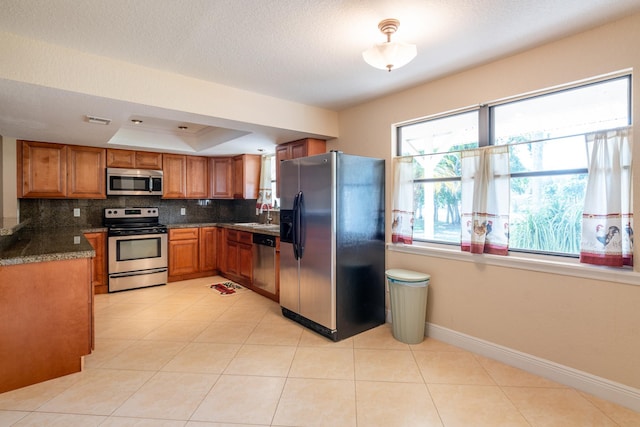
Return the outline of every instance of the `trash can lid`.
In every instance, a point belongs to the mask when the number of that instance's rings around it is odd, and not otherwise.
[[[400,269],[388,269],[385,273],[388,278],[400,281],[409,282],[420,282],[429,281],[431,275],[427,274],[408,270]]]

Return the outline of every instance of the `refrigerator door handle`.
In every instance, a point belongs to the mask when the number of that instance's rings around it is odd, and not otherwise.
[[[304,200],[303,193],[301,191],[295,196],[293,205],[292,236],[294,255],[295,259],[298,260],[302,258],[304,251],[305,234],[304,233],[305,228],[304,217]]]
[[[297,232],[298,240],[298,249],[299,259],[303,258],[306,240],[306,215],[305,210],[304,195],[301,190],[298,195],[299,195],[297,215],[298,217],[298,228]]]
[[[300,192],[294,196],[293,206],[292,225],[292,244],[294,255],[295,260],[299,260],[300,258],[298,247],[299,237],[299,202]]]

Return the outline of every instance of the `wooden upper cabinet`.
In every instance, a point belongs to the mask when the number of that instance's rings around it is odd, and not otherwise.
[[[27,141],[19,141],[18,152],[18,188],[19,198],[106,198],[105,167],[105,149],[94,147],[77,146]]]
[[[278,191],[280,180],[280,162],[284,160],[288,160],[320,154],[326,153],[326,141],[318,139],[307,138],[279,145],[276,148],[276,175],[277,189]]]
[[[18,141],[17,154],[18,196],[25,198],[61,198],[66,197],[67,183],[67,149],[66,145],[26,141]]]
[[[233,190],[233,168],[234,160],[230,157],[216,157],[212,158],[209,158],[209,197],[215,199],[232,199],[234,194]]]
[[[186,198],[186,156],[182,155],[168,154],[163,154],[163,183],[164,187],[163,192],[163,198]]]
[[[234,194],[234,198],[239,199],[257,199],[258,195],[261,163],[261,155],[256,155],[245,154],[233,157],[234,165],[234,178],[233,182]]]
[[[158,153],[142,151],[115,149],[107,149],[107,167],[146,169],[162,170],[162,153]]]
[[[209,159],[205,157],[170,154],[163,154],[163,161],[164,183],[164,198],[190,198],[205,199],[209,197],[208,182],[208,165]]]
[[[162,153],[149,152],[141,151],[135,151],[135,167],[142,169],[147,169],[162,170]]]
[[[135,151],[130,150],[112,149],[107,149],[107,167],[126,168],[135,168]]]
[[[207,157],[186,156],[186,197],[189,198],[206,199],[209,197],[208,184],[208,166],[209,162]]]
[[[67,198],[106,198],[105,157],[105,149],[95,147],[73,146],[67,146]]]

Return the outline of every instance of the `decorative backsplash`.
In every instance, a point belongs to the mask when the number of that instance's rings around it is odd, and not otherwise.
[[[151,196],[110,196],[106,199],[19,199],[20,221],[29,220],[29,228],[43,228],[67,226],[93,228],[102,226],[104,208],[141,207],[158,207],[160,211],[159,221],[164,224],[205,223],[226,222],[258,222],[261,218],[255,214],[256,200],[195,200],[189,199],[177,200]],[[80,217],[74,217],[73,213],[75,208],[80,209]],[[185,215],[181,215],[181,208],[185,208]]]

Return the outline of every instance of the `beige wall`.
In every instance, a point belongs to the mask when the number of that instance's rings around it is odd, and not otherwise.
[[[397,252],[387,250],[387,266],[431,273],[427,322],[636,388],[640,388],[640,286],[529,271]],[[640,14],[528,51],[340,112],[340,137],[328,147],[349,153],[385,158],[387,162],[387,210],[390,211],[392,127],[395,123],[580,80],[625,69],[640,68]],[[640,105],[640,88],[635,77],[633,92],[633,106]],[[639,135],[640,116],[636,107],[634,112],[635,134]],[[636,185],[635,211],[639,210],[640,199]],[[634,162],[635,174],[640,177],[640,162]],[[640,152],[636,143],[634,156],[640,159]]]
[[[0,218],[18,218],[17,192],[17,174],[16,139],[7,137],[0,136],[0,214]]]

